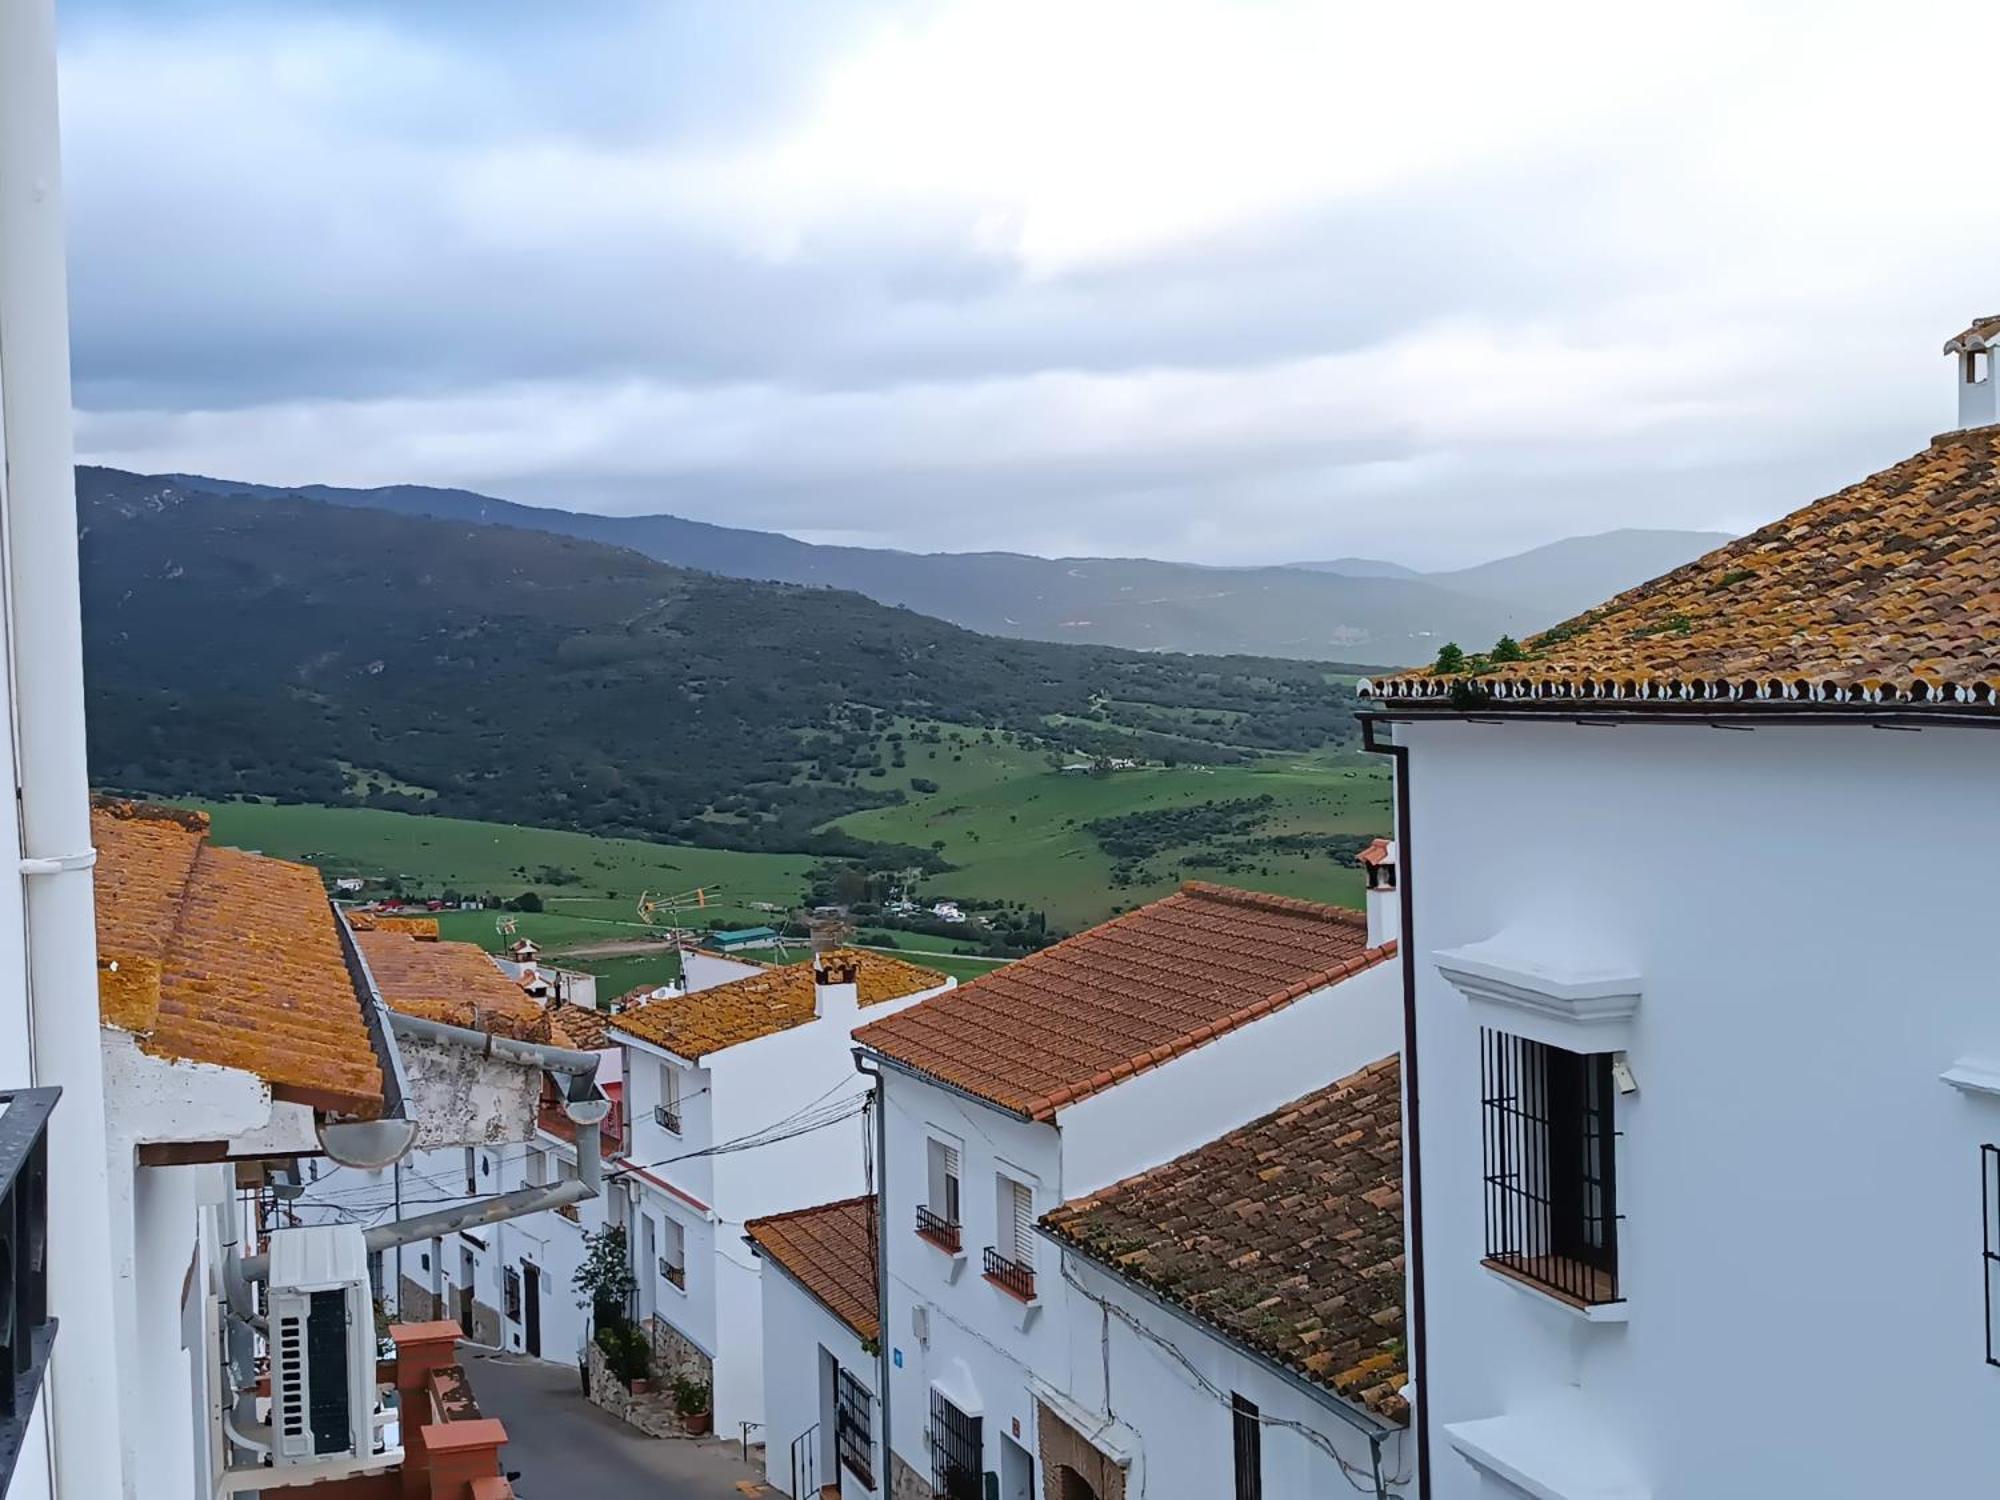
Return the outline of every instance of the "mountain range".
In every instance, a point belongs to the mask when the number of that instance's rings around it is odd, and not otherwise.
[[[847,854],[880,852],[825,826],[844,812],[901,799],[881,789],[907,738],[941,733],[1005,735],[1055,756],[1130,756],[1219,764],[1339,742],[1355,734],[1353,690],[1323,665],[1290,660],[1149,653],[991,637],[841,590],[734,579],[659,563],[628,548],[503,525],[439,519],[284,495],[230,493],[95,468],[77,475],[92,781],[108,790],[350,803],[735,848]],[[897,863],[930,860],[931,850],[897,850]]]
[[[1267,656],[1394,665],[1426,660],[1447,640],[1482,650],[1503,634],[1526,636],[1729,541],[1723,533],[1626,529],[1570,538],[1469,568],[1424,574],[1392,562],[1355,558],[1264,567],[1217,567],[1134,558],[1050,558],[1006,552],[933,553],[810,544],[779,534],[720,526],[665,514],[616,517],[529,506],[468,491],[408,485],[350,489],[316,484],[287,488],[190,475],[139,476],[85,468],[79,483],[148,480],[188,493],[309,501],[436,520],[512,527],[619,546],[675,566],[729,577],[846,589],[989,635],[1160,651]]]

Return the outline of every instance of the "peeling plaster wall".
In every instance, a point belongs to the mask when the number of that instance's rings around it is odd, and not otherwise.
[[[532,1138],[542,1079],[540,1071],[515,1063],[482,1057],[471,1050],[433,1041],[404,1037],[398,1039],[418,1122],[417,1147],[522,1142]]]

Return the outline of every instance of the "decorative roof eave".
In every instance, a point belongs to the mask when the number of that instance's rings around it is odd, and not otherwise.
[[[1747,706],[1820,705],[2000,711],[2000,676],[1957,681],[1919,672],[1900,677],[1766,677],[1757,678],[1499,674],[1441,676],[1419,673],[1362,681],[1358,693],[1386,704],[1446,705],[1471,711],[1490,706],[1530,707],[1563,704],[1678,706],[1723,702]]]

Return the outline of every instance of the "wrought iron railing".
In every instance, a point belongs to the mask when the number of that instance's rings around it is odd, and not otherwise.
[[[48,1191],[47,1122],[61,1091],[57,1087],[0,1091],[0,1496],[6,1492],[33,1409],[56,1331],[56,1320],[49,1316],[47,1218]]]
[[[1024,1301],[1032,1301],[1035,1296],[1035,1273],[1032,1265],[1006,1257],[993,1247],[987,1247],[984,1252],[984,1273],[987,1279]]]
[[[658,1269],[660,1277],[678,1288],[685,1289],[685,1265],[672,1264],[663,1256],[658,1258]]]
[[[821,1426],[816,1423],[793,1440],[790,1449],[791,1496],[796,1500],[811,1500],[819,1494],[820,1488],[818,1469]]]
[[[872,1395],[853,1372],[843,1367],[838,1369],[836,1383],[836,1453],[840,1464],[850,1472],[870,1491],[874,1490],[872,1439]]]
[[[938,1391],[932,1390],[931,1409],[932,1492],[941,1500],[982,1500],[982,1418],[962,1412]]]
[[[1983,1234],[1983,1256],[1982,1261],[1986,1330],[1986,1360],[1990,1365],[2000,1366],[2000,1145],[1987,1144],[1981,1147]]]
[[[680,1111],[663,1103],[655,1105],[653,1115],[656,1122],[660,1127],[676,1135],[680,1135],[682,1125]]]
[[[1535,1284],[1578,1306],[1618,1302],[1618,1230],[1611,1055],[1574,1053],[1489,1028],[1483,1032],[1481,1051],[1486,1264],[1512,1277]]]
[[[962,1249],[961,1225],[924,1207],[920,1206],[916,1210],[916,1228],[918,1235],[943,1249],[956,1254]]]

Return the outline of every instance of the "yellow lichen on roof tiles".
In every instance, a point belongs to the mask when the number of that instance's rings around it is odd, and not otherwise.
[[[648,1001],[622,1011],[612,1023],[619,1030],[691,1060],[810,1022],[816,1014],[815,962],[829,970],[854,971],[858,1002],[863,1008],[949,985],[948,976],[903,961],[863,950],[843,948],[819,956],[815,961],[773,968],[688,995]]]
[[[279,1098],[355,1115],[380,1113],[381,1073],[319,876],[308,867],[206,844],[207,817],[187,811],[112,800],[93,807],[101,1017],[107,1023],[135,1033],[150,1054],[244,1069],[265,1079]]]
[[[384,1000],[393,1010],[431,1020],[526,1041],[569,1044],[569,1039],[538,1002],[524,994],[482,949],[471,943],[422,940],[406,932],[374,930],[354,934]]]
[[[437,918],[394,915],[363,909],[350,909],[345,914],[350,928],[356,932],[371,931],[402,932],[421,939],[436,939],[441,932]]]
[[[1372,683],[1373,695],[1396,702],[1454,698],[1457,703],[1590,699],[1660,702],[1942,703],[1984,711],[2000,708],[2000,426],[1944,434],[1914,456],[1524,642],[1528,660],[1513,662],[1476,661],[1470,674],[1412,668]]]

